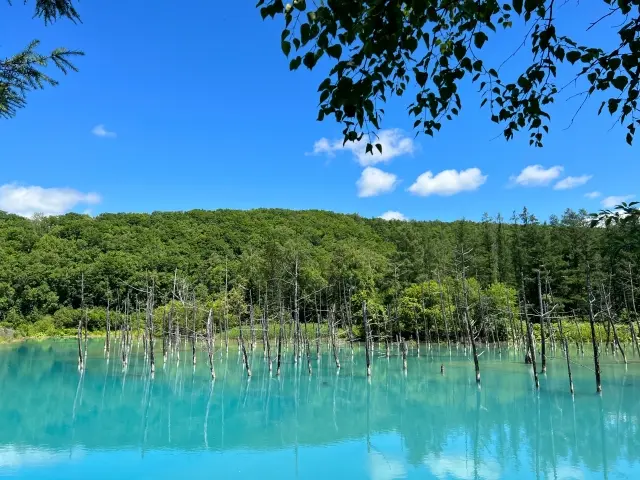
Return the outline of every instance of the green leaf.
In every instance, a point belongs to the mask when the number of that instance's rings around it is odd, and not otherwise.
[[[480,50],[488,38],[486,34],[483,32],[478,32],[474,34],[474,45]]]
[[[454,54],[457,60],[460,61],[463,59],[466,53],[466,49],[462,43],[456,43],[454,47]]]
[[[291,49],[291,43],[288,41],[283,40],[281,43],[281,47],[284,54],[288,57],[290,53]]]
[[[307,52],[303,58],[303,62],[306,67],[311,70],[315,66],[316,62],[316,58],[314,54],[311,52]]]
[[[414,37],[410,37],[405,41],[405,45],[407,49],[411,52],[413,52],[417,49],[418,45],[418,41]]]
[[[303,23],[300,29],[300,38],[302,42],[303,46],[304,45],[310,40],[311,36],[311,28],[309,24],[307,23]]]
[[[626,15],[631,9],[631,4],[633,3],[627,0],[618,0],[617,2],[620,9],[622,13]]]
[[[340,58],[342,51],[342,46],[338,44],[334,44],[326,49],[327,54],[331,57],[338,59]]]
[[[618,57],[614,57],[609,60],[608,65],[609,69],[614,71],[618,69],[619,68],[621,63],[621,59]]]
[[[306,1],[304,0],[294,0],[293,4],[294,8],[299,9],[297,10],[304,11],[306,8]]]
[[[428,78],[428,73],[419,71],[415,73],[415,77],[418,84],[422,87],[424,86]]]
[[[575,51],[571,51],[566,54],[566,59],[572,64],[573,64],[578,60],[580,59],[581,55],[582,54],[578,51],[574,50]]]
[[[375,144],[376,149],[380,152],[378,153],[382,153],[382,145],[380,143],[376,143],[378,144]]]
[[[302,60],[303,59],[299,56],[297,56],[297,57],[291,60],[289,66],[290,70],[294,70],[298,69],[301,64]]]
[[[527,13],[533,12],[540,4],[541,2],[538,0],[525,0],[524,3],[524,8]]]
[[[523,0],[513,0],[513,8],[519,15],[522,13],[523,5]]]
[[[625,76],[619,76],[612,80],[612,82],[613,86],[619,90],[622,91],[624,90],[628,82],[628,78]]]
[[[609,99],[608,102],[608,109],[610,114],[612,114],[616,112],[618,108],[620,101],[619,99]]]

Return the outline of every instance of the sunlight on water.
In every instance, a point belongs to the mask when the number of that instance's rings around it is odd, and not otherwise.
[[[534,393],[531,370],[523,364],[520,352],[488,349],[481,355],[482,389],[476,388],[472,361],[461,350],[434,347],[418,358],[413,350],[406,377],[396,350],[389,359],[378,351],[373,359],[372,378],[368,382],[361,348],[352,359],[348,349],[341,351],[341,370],[337,375],[331,353],[325,352],[318,363],[312,354],[313,375],[309,378],[305,356],[297,366],[287,350],[280,378],[270,375],[260,346],[251,357],[253,376],[248,380],[237,350],[215,352],[216,381],[211,383],[205,353],[200,351],[195,371],[189,354],[182,353],[180,363],[171,356],[164,367],[160,355],[153,380],[135,343],[127,372],[115,351],[107,364],[100,340],[90,342],[87,370],[81,376],[77,369],[77,347],[74,341],[33,342],[0,347],[0,476],[27,478],[154,478],[371,479],[375,480],[412,479],[587,479],[606,478],[640,478],[640,365],[634,356],[627,369],[611,356],[603,358],[603,396],[596,396],[591,357],[576,355],[573,370],[576,393],[574,401],[568,391],[566,364],[559,350],[550,361],[547,376],[541,376],[541,393]],[[440,364],[445,365],[445,376],[440,375]]]

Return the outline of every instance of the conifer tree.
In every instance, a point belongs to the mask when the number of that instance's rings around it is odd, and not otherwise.
[[[49,53],[43,53],[39,51],[40,42],[36,39],[31,41],[22,51],[5,58],[0,57],[0,118],[9,118],[14,117],[19,109],[25,107],[27,100],[27,94],[33,90],[42,89],[48,86],[56,86],[59,82],[48,73],[49,67],[53,67],[65,74],[71,71],[78,71],[73,61],[74,57],[83,55],[83,52],[62,47],[56,48]],[[34,17],[43,20],[46,25],[54,23],[61,19],[67,19],[75,23],[80,23],[80,18],[72,0],[36,0]]]

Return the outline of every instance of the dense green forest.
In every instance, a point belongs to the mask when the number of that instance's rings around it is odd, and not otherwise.
[[[0,212],[0,325],[25,334],[48,333],[76,327],[83,309],[89,312],[88,330],[104,329],[107,303],[115,311],[127,301],[132,312],[140,291],[153,282],[157,309],[177,298],[175,283],[179,279],[183,295],[221,315],[223,298],[230,325],[247,312],[249,304],[275,313],[278,306],[294,310],[294,297],[301,320],[316,321],[316,311],[324,317],[333,305],[337,319],[350,317],[354,325],[361,325],[362,303],[365,299],[375,328],[379,330],[391,319],[397,321],[398,329],[411,334],[457,338],[455,326],[460,305],[466,301],[474,318],[485,318],[480,328],[492,330],[492,337],[504,339],[507,334],[501,320],[518,313],[523,297],[534,313],[538,300],[538,269],[546,302],[558,313],[585,318],[588,309],[586,279],[589,272],[597,310],[611,308],[616,322],[625,322],[635,310],[640,256],[640,224],[636,221],[600,228],[590,228],[587,213],[566,210],[562,216],[541,221],[525,208],[507,218],[484,216],[481,222],[391,221],[319,211],[280,210],[156,212],[149,214],[103,214],[96,217],[75,214],[28,219]]]

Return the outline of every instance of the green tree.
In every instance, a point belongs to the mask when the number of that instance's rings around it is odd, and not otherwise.
[[[15,116],[18,109],[22,108],[26,105],[28,92],[48,86],[55,86],[59,83],[45,71],[52,65],[65,74],[71,71],[77,71],[76,66],[72,63],[73,57],[82,56],[83,52],[62,47],[57,48],[47,54],[38,52],[39,40],[32,40],[24,50],[12,56],[0,60],[0,117],[9,118]],[[45,24],[53,23],[60,19],[65,18],[75,23],[80,22],[80,17],[73,4],[73,0],[36,0],[34,17],[43,19]],[[23,1],[28,4],[28,0]]]

